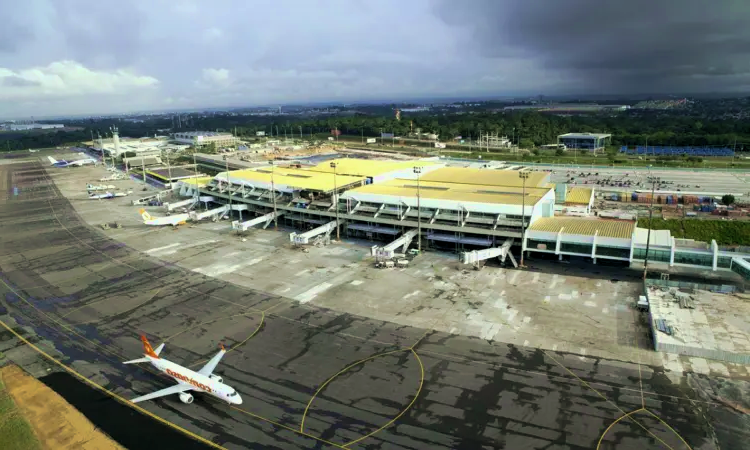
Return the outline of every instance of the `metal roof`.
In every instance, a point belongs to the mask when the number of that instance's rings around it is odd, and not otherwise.
[[[196,185],[199,187],[205,187],[212,179],[212,177],[199,177],[197,178],[189,178],[180,180],[181,183],[184,183],[190,185]]]
[[[365,178],[343,175],[334,175],[332,174],[301,169],[295,169],[283,167],[264,167],[256,169],[247,169],[228,172],[231,182],[244,182],[250,185],[257,183],[267,186],[271,184],[273,174],[273,183],[281,186],[285,186],[302,190],[308,190],[326,192],[334,190],[336,187],[341,188],[364,182]],[[218,175],[217,178],[224,179],[226,172]]]
[[[597,138],[604,138],[611,137],[611,134],[601,133],[564,133],[566,134],[559,135],[558,138],[574,138],[578,139]]]
[[[513,187],[501,187],[481,186],[466,184],[419,181],[419,197],[426,199],[447,200],[461,202],[468,202],[494,204],[523,205],[522,189]],[[362,193],[402,197],[417,197],[418,192],[416,180],[395,179],[384,182],[367,185],[353,189],[347,192],[356,197],[356,193]],[[531,206],[537,203],[551,189],[533,188],[526,188],[525,205]]]
[[[572,234],[576,235],[593,236],[598,230],[598,236],[615,238],[630,239],[633,235],[635,227],[635,221],[629,221],[593,219],[561,217],[549,217],[538,219],[531,224],[529,231],[557,233],[564,227],[563,234],[569,235]]]
[[[523,181],[519,174],[520,171],[512,170],[484,169],[477,169],[457,167],[445,167],[436,169],[422,175],[420,180],[448,183],[491,186],[522,187]],[[526,187],[543,187],[547,182],[550,176],[549,172],[535,172],[529,171],[529,176],[526,182]]]
[[[593,193],[593,188],[572,187],[568,189],[565,201],[566,204],[578,204],[587,205],[590,203],[591,197]]]
[[[322,162],[306,170],[320,172],[333,173],[334,169],[330,166],[331,162],[336,164],[336,173],[342,175],[347,175],[365,177],[374,177],[386,173],[398,170],[408,169],[417,166],[422,167],[436,165],[443,165],[443,163],[428,161],[404,161],[382,160],[374,160],[355,158],[342,158]]]
[[[221,136],[230,136],[228,137],[234,136],[230,133],[226,132],[219,132],[197,131],[192,131],[188,132],[181,132],[173,133],[177,136],[192,137],[197,137],[202,136],[206,137]]]
[[[650,235],[647,228],[637,228],[635,230],[634,239],[634,243],[638,245],[646,245],[647,241],[652,245],[662,246],[667,247],[671,247],[671,234],[670,230],[651,230]]]

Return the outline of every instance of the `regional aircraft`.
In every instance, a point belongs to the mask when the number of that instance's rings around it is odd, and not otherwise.
[[[221,350],[198,371],[194,371],[159,357],[159,353],[163,350],[165,343],[161,344],[154,350],[145,336],[141,335],[141,339],[143,343],[145,353],[143,358],[123,362],[128,364],[147,362],[176,380],[178,384],[131,400],[134,403],[178,393],[180,400],[184,403],[189,404],[193,402],[193,395],[187,391],[204,392],[232,404],[241,404],[242,400],[236,390],[223,383],[222,377],[212,373],[226,352],[225,348],[220,344]]]
[[[170,216],[155,218],[150,215],[145,209],[140,209],[139,212],[144,220],[143,224],[148,225],[160,226],[165,225],[172,225],[173,227],[184,224],[188,221],[190,217],[189,214],[179,214]]]
[[[108,191],[108,192],[103,193],[101,194],[97,194],[93,193],[89,195],[89,199],[109,199],[117,197],[123,197],[129,194],[123,192],[119,192],[113,193]]]
[[[64,161],[66,160],[59,161],[48,155],[48,159],[52,166],[59,167],[81,166],[89,164],[96,164],[97,160],[92,158],[88,158],[72,161]]]

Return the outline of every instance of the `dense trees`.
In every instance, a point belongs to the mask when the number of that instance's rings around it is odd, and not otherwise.
[[[267,135],[294,137],[305,137],[338,129],[345,135],[359,135],[365,137],[377,137],[383,132],[404,136],[418,129],[428,133],[437,133],[441,141],[448,141],[454,137],[476,140],[481,132],[499,133],[526,147],[555,143],[558,135],[568,132],[604,132],[613,134],[613,145],[639,145],[716,146],[737,146],[738,150],[750,144],[750,121],[733,118],[704,119],[700,116],[681,113],[633,111],[611,114],[564,116],[525,111],[493,111],[481,109],[463,113],[441,112],[402,113],[400,122],[396,120],[389,108],[384,108],[376,113],[362,113],[333,116],[257,116],[217,113],[209,115],[191,114],[182,130],[234,131],[241,137],[254,137],[257,131],[265,131]],[[0,150],[12,150],[59,145],[88,140],[99,133],[107,137],[111,124],[119,127],[121,136],[140,137],[167,133],[172,125],[171,117],[148,116],[139,121],[128,121],[117,119],[68,121],[68,125],[80,127],[77,131],[36,132],[26,133],[0,133]]]

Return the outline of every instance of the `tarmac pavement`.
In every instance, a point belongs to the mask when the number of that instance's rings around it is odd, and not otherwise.
[[[529,348],[383,322],[303,304],[287,298],[241,287],[184,269],[124,246],[84,223],[37,162],[0,165],[0,271],[0,318],[44,351],[60,356],[63,363],[117,394],[129,399],[173,384],[148,368],[121,364],[142,354],[139,333],[146,333],[154,345],[165,340],[164,358],[195,368],[216,353],[219,341],[231,349],[215,372],[242,395],[244,403],[237,408],[198,394],[192,405],[183,405],[175,395],[139,405],[176,425],[229,448],[389,448],[423,449],[532,448],[561,449],[685,448],[704,449],[722,448],[712,432],[711,412],[722,405],[698,399],[686,383],[673,384],[659,367]],[[21,186],[20,194],[14,197],[11,186]]]

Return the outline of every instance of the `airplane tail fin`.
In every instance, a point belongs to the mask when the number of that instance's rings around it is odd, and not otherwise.
[[[142,208],[139,211],[139,212],[144,220],[145,221],[151,220],[152,218],[149,213]]]
[[[50,156],[48,156],[48,160],[49,160],[51,164],[56,164],[58,161],[52,157]]]
[[[145,336],[146,335],[141,335],[141,339],[143,343],[145,355],[149,356],[153,358],[158,358],[158,353],[156,353]],[[159,353],[163,347],[163,343],[159,349]]]

